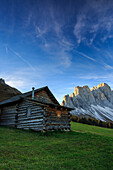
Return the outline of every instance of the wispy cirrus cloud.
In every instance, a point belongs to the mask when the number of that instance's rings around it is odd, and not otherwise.
[[[56,57],[58,62],[59,60],[59,66],[62,65],[60,66],[66,67],[66,68],[71,66],[71,61],[72,57],[69,53],[69,52],[71,49],[73,45],[72,43],[67,40],[65,36],[63,35],[62,30],[60,26],[61,25],[57,23],[57,24],[54,25],[54,27],[45,28],[41,29],[39,26],[35,26],[36,32],[36,37],[42,41],[42,45],[41,45],[43,50],[47,52],[48,54],[52,56],[52,58],[56,60]],[[53,35],[53,37],[51,36],[50,35],[50,31]],[[48,40],[48,35],[51,38],[49,39]],[[54,22],[56,23],[55,20]]]
[[[82,52],[80,52],[76,50],[74,50],[75,52],[84,57],[94,62],[97,62],[95,59],[87,55]]]
[[[40,17],[40,13],[38,19],[35,15],[35,12],[38,10],[34,7],[28,16],[28,18],[27,20],[29,24],[27,24],[28,27],[30,23],[31,24],[33,24],[33,35],[31,36],[34,36],[36,44],[38,44],[38,48],[39,47],[49,55],[56,61],[56,57],[59,62],[59,67],[60,65],[65,68],[67,68],[71,66],[72,61],[72,57],[69,53],[73,47],[73,44],[69,38],[68,39],[64,33],[65,25],[67,21],[65,15],[63,17],[61,11],[56,10],[55,4],[52,1],[50,6],[46,5],[45,9],[46,10],[41,13],[42,14]],[[32,17],[32,21],[31,23],[31,19]],[[59,19],[62,18],[62,20]],[[60,14],[61,12],[61,16]],[[39,10],[40,12],[40,9]]]
[[[27,60],[21,55],[17,52],[11,48],[10,49],[7,45],[6,50],[7,53],[8,51],[8,50],[14,54],[15,55],[26,64],[27,64],[30,69],[34,71],[36,71],[34,67],[30,64],[31,63],[27,61],[29,60]]]
[[[43,38],[46,33],[47,33],[47,29],[45,28],[40,28],[39,26],[35,25],[35,29],[36,37],[39,38]]]
[[[26,67],[27,68],[21,68],[21,70],[16,71],[16,69],[13,73],[13,71],[5,72],[5,71],[0,73],[0,77],[1,77],[6,80],[4,81],[9,85],[18,89],[21,91],[25,92],[27,90],[31,90],[31,89],[33,86],[37,88],[38,87],[39,87],[41,82],[43,81],[43,75],[42,77],[43,73],[44,75],[43,70],[39,69],[37,69],[37,72],[41,74],[37,74],[35,73],[34,75],[34,71],[33,71]],[[37,81],[38,78],[38,83]]]
[[[86,43],[90,45],[92,45],[92,44],[99,34],[99,37],[101,41],[105,41],[106,39],[111,38],[113,37],[112,31],[113,27],[113,20],[112,16],[113,14],[112,10],[113,6],[113,4],[110,0],[109,2],[105,0],[99,1],[94,1],[96,0],[91,1],[87,0],[86,3],[78,14],[77,17],[77,21],[74,27],[74,35],[76,36],[78,44],[79,44],[82,42]]]
[[[112,53],[107,50],[104,50],[108,58],[109,57],[111,59],[113,59],[113,55],[111,54]]]
[[[113,70],[113,66],[106,64],[104,64],[105,68],[109,70]]]
[[[102,80],[106,80],[104,81],[109,80],[113,78],[113,75],[111,74],[100,75],[96,74],[98,75],[90,74],[85,76],[80,76],[81,79],[88,79],[86,80],[95,79],[93,80],[99,79],[101,81]]]
[[[58,58],[59,62],[59,65],[64,67],[67,68],[71,66],[72,62],[71,60],[72,58],[69,53],[64,50],[62,50],[58,53],[55,54],[57,55],[59,59]]]

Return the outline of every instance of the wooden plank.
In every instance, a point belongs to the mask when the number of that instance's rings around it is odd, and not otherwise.
[[[4,105],[3,110],[7,110],[16,109],[16,105],[11,105],[13,106],[5,106]]]
[[[34,127],[35,126],[26,126],[18,125],[17,128],[23,128],[21,129],[27,128],[32,129],[30,128],[37,129],[35,128],[39,129],[43,129],[43,125],[38,125]]]
[[[29,118],[35,117],[33,118],[37,117],[37,118],[42,116],[43,118],[43,114],[31,114],[31,115],[27,117],[27,115],[26,114],[22,115],[19,114],[18,117],[18,119],[22,119]]]
[[[43,123],[41,122],[37,123],[28,123],[30,124],[24,123],[17,123],[17,127],[19,126],[28,127],[26,126],[30,127],[32,126],[33,127],[39,126],[39,125],[43,126]]]
[[[70,124],[70,122],[61,122],[55,121],[57,122],[54,121],[50,121],[52,122],[45,122],[46,125],[51,124],[51,125],[58,124],[60,125],[65,124]]]
[[[35,98],[39,97],[43,99],[41,100],[44,100],[45,102],[45,100],[50,102],[53,103],[52,99],[50,97],[47,93],[46,91],[42,90],[39,92],[35,93]]]
[[[16,114],[12,115],[4,115],[6,116],[2,115],[1,118],[2,119],[11,119],[15,118]]]
[[[36,119],[34,120],[35,119],[31,120],[19,121],[21,120],[17,121],[20,123],[24,123],[24,122],[28,123],[35,122],[43,121],[43,119]]]
[[[44,107],[39,105],[39,104],[32,103],[34,102],[30,102],[28,103],[20,104],[18,108],[19,109],[24,108],[25,109],[27,107],[31,107],[35,108],[36,107],[42,109]]]
[[[3,115],[10,114],[14,114],[18,112],[15,110],[11,111],[12,112],[9,111],[5,112],[7,111],[2,111],[2,115],[5,114]]]
[[[70,129],[70,126],[46,126],[45,130],[60,130],[63,129],[61,130]]]
[[[42,119],[43,119],[43,115],[39,115],[41,116],[36,116],[24,117],[20,118],[22,117],[18,117],[18,121],[23,120],[24,121],[29,120]]]
[[[15,119],[1,119],[1,122],[7,122],[5,123],[9,122],[13,122],[11,121],[15,122]]]
[[[20,117],[24,117],[22,118],[26,117],[26,113],[21,114],[23,113],[18,113],[18,119]]]
[[[15,122],[0,122],[0,125],[15,125]]]
[[[31,109],[31,113],[32,115],[37,114],[41,114],[39,113],[43,114],[43,110],[37,111],[32,111]],[[22,112],[18,111],[19,116],[21,114],[26,114],[27,113],[27,109],[26,111],[20,111]]]
[[[57,117],[57,113],[53,112],[48,112],[47,110],[46,114],[49,115],[56,115]]]
[[[30,128],[37,130],[43,129],[43,125],[44,121],[43,120],[43,116],[44,110],[42,106],[41,107],[36,104],[32,103],[28,104],[28,103],[22,106],[22,105],[19,106],[18,111],[18,119],[17,128],[22,128],[26,129],[24,128],[30,129],[28,128],[32,129]],[[30,107],[31,109],[31,115],[29,117],[25,117],[27,116],[27,107]],[[24,114],[23,112],[24,110]]]
[[[37,111],[32,111],[31,109],[31,114],[35,114],[42,113],[43,115],[43,110]]]
[[[70,122],[70,120],[66,120],[62,119],[58,120],[60,119],[45,119],[46,124],[48,122],[62,122],[60,123],[65,122]]]
[[[68,117],[64,117],[63,115],[63,117],[51,116],[46,116],[46,119],[54,119],[52,120],[56,119],[61,120],[62,119],[67,120],[71,118],[67,116]]]
[[[51,128],[49,127],[53,128],[56,127],[63,128],[67,128],[65,127],[69,128],[71,126],[69,125],[46,125],[46,128]]]
[[[43,108],[39,107],[41,108],[32,106],[27,106],[23,108],[24,107],[21,107],[16,110],[21,111],[26,111],[28,107],[31,107],[32,111],[33,111],[37,110],[35,111],[43,110]]]
[[[42,128],[31,128],[31,130],[36,131],[38,132],[43,130],[43,126]]]
[[[18,111],[16,109],[12,109],[4,110],[3,108],[2,113],[12,113]]]
[[[60,121],[69,121],[70,119],[71,118],[61,117],[46,117],[45,120]]]
[[[50,122],[52,123],[47,123],[45,124],[46,126],[51,125],[51,126],[60,125],[60,126],[63,125],[67,125],[65,126],[70,125],[72,124],[63,122],[62,123],[58,122]]]

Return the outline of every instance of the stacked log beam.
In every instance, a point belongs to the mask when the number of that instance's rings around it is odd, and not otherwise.
[[[0,118],[0,125],[11,126],[11,127],[15,127],[15,118],[17,113],[16,106],[17,105],[13,105],[11,106],[4,107],[0,110],[2,110],[1,113],[2,111]]]
[[[70,122],[70,115],[68,111],[66,110],[58,110],[57,108],[53,108],[47,107],[46,109],[46,113],[45,124],[46,130],[70,130],[71,125]]]
[[[31,129],[36,131],[40,131],[43,130],[43,125],[44,127],[43,123],[44,111],[43,106],[41,106],[35,103],[31,102],[27,102],[23,101],[25,102],[20,103],[17,110],[18,110],[18,119],[17,128],[27,129]],[[28,117],[27,112],[28,108],[30,108],[31,112],[31,113]]]
[[[4,106],[0,111],[0,125],[6,125],[18,128],[27,129],[27,130],[30,129],[37,131],[48,130],[52,131],[55,130],[70,130],[71,125],[70,124],[70,115],[69,111],[65,108],[56,107],[52,106],[53,107],[42,104],[40,104],[34,101],[24,100],[22,100],[16,104],[8,106]],[[28,111],[29,109],[29,113]]]

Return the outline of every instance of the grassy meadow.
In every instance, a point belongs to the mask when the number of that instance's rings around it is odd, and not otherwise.
[[[109,129],[103,128],[72,122],[72,132],[53,132],[45,134],[30,131],[26,131],[17,129],[9,128],[1,126],[0,129],[0,170],[5,169],[5,170],[10,169],[46,169],[50,170],[52,169],[56,170],[61,169],[76,169],[80,170],[83,169],[104,170],[108,170],[113,169],[113,129]]]
[[[85,133],[89,133],[93,134],[102,135],[108,137],[106,136],[113,137],[113,129],[101,127],[88,125],[86,124],[71,122],[71,127],[73,131]]]

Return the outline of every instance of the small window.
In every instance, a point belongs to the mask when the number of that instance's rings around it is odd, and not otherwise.
[[[57,117],[61,117],[61,111],[57,111]]]
[[[28,118],[31,114],[31,108],[29,106],[27,109],[27,116]]]

